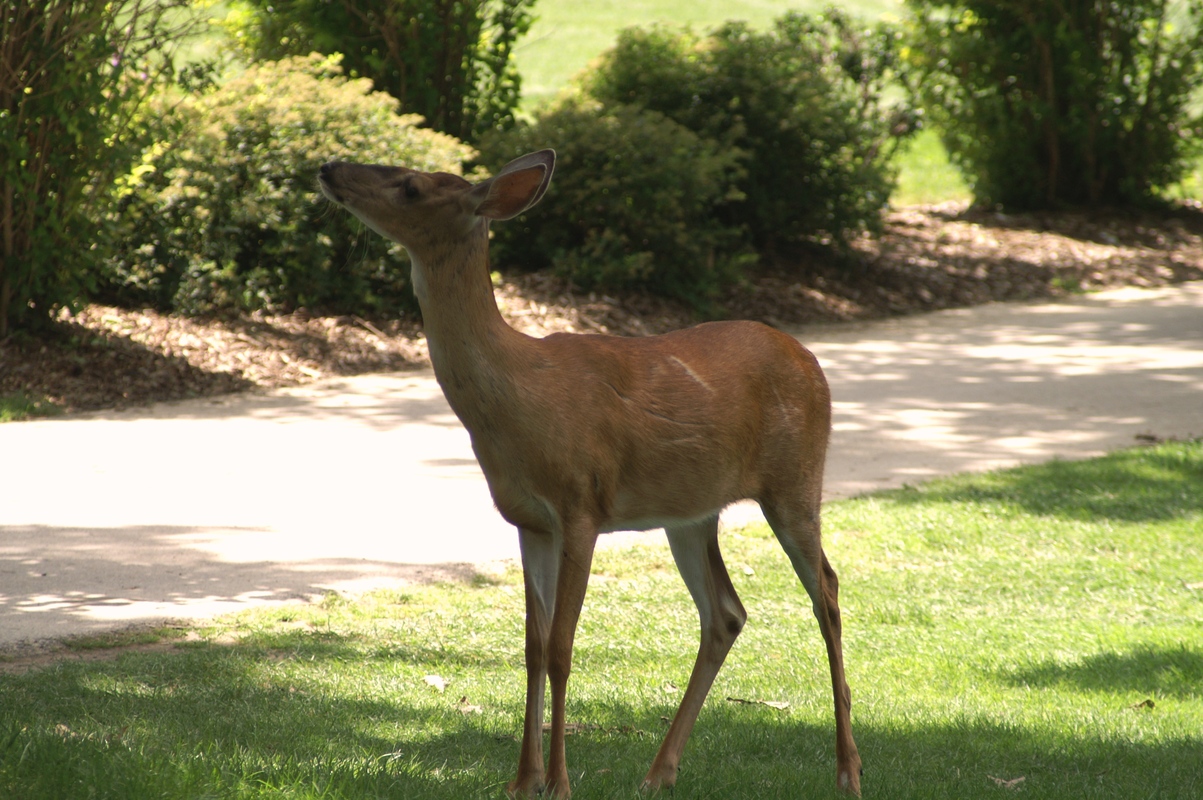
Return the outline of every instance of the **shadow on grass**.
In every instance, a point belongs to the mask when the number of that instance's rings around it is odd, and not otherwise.
[[[1155,448],[1134,448],[1087,461],[1052,461],[1044,464],[932,483],[917,491],[900,490],[886,494],[893,502],[923,504],[933,502],[992,502],[1015,505],[1032,514],[1091,521],[1104,519],[1127,522],[1165,521],[1203,513],[1203,440]]]
[[[1153,697],[1194,698],[1203,697],[1203,652],[1182,647],[1171,649],[1144,648],[1125,653],[1103,652],[1070,664],[1051,662],[1002,676],[1004,681],[1012,685],[1045,688],[1067,685],[1083,691],[1098,692],[1141,692]]]
[[[246,635],[236,650],[265,654],[272,659],[284,658],[297,660],[364,663],[368,660],[381,664],[408,666],[424,665],[428,668],[507,669],[513,664],[509,653],[492,651],[486,648],[478,649],[445,645],[436,639],[427,640],[421,637],[404,637],[404,641],[373,642],[366,644],[362,636],[299,629],[291,631],[270,630]],[[520,660],[521,654],[514,654],[512,658]]]
[[[33,799],[81,796],[82,789],[101,797],[261,797],[500,798],[516,764],[522,688],[517,671],[504,673],[514,691],[504,707],[463,714],[453,693],[415,701],[390,694],[389,683],[399,681],[386,659],[371,658],[336,637],[312,634],[294,639],[288,651],[241,645],[186,646],[162,653],[132,654],[104,663],[68,662],[23,675],[0,675],[0,796]],[[896,798],[982,797],[1001,790],[996,781],[1023,778],[1023,790],[1044,797],[1189,797],[1203,791],[1203,738],[1101,736],[1067,722],[1056,735],[996,721],[950,716],[946,723],[855,724],[865,768],[865,796]],[[732,798],[834,797],[834,734],[827,715],[727,704],[711,698],[694,731],[674,798]],[[632,797],[660,741],[670,705],[633,706],[604,697],[594,695],[570,699],[569,720],[586,724],[569,738],[569,767],[578,797]],[[1157,672],[1161,659],[1181,665],[1173,653],[1137,661],[1136,671]],[[1197,654],[1190,654],[1184,682],[1198,671]],[[276,669],[289,659],[307,664],[304,670]]]

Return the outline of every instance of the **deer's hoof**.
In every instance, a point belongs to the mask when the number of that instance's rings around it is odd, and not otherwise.
[[[531,800],[540,796],[545,789],[542,779],[530,778],[525,779],[518,778],[508,784],[506,791],[508,797],[514,800]]]
[[[675,786],[677,775],[676,769],[658,768],[653,766],[652,770],[648,773],[641,785],[640,789],[642,794],[656,794],[663,790],[667,789],[671,790]]]
[[[861,797],[860,780],[860,769],[855,771],[847,770],[839,772],[837,779],[837,786],[841,792],[852,796]]]

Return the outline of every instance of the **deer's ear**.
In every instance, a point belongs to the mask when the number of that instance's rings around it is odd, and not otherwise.
[[[519,215],[537,203],[542,197],[550,183],[555,162],[555,151],[548,149],[523,156],[507,164],[496,176],[473,187],[468,195],[476,214],[494,220],[507,220]]]

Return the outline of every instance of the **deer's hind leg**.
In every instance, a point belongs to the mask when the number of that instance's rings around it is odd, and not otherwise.
[[[669,526],[665,528],[674,559],[699,612],[701,631],[699,650],[683,699],[644,781],[644,788],[654,789],[674,785],[683,750],[707,695],[730,649],[747,619],[746,613],[731,582],[718,546],[718,515],[695,522]]]
[[[826,646],[834,696],[836,732],[837,786],[847,793],[860,796],[861,763],[851,730],[850,713],[850,691],[846,681],[842,647],[842,629],[838,598],[838,579],[821,547],[819,491],[800,493],[787,500],[762,500],[761,505],[768,521],[808,594]]]

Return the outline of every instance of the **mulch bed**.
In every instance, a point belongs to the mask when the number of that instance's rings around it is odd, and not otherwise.
[[[727,292],[718,303],[725,317],[761,320],[777,326],[870,319],[999,301],[1054,298],[1081,291],[1120,286],[1159,286],[1203,278],[1203,207],[1193,203],[1171,213],[1075,213],[1008,215],[950,205],[899,209],[888,214],[882,237],[862,237],[841,257],[819,250],[779,254],[754,277]],[[0,343],[0,397],[19,395],[70,411],[102,409],[292,385],[330,376],[414,368],[429,364],[420,324],[414,321],[295,315],[199,320],[149,311],[94,305],[61,319],[44,337],[12,336]],[[565,281],[546,274],[508,276],[496,289],[500,308],[512,325],[536,336],[559,330],[637,335],[663,332],[697,322],[695,314],[681,304],[641,294],[588,294],[574,291]]]

